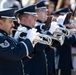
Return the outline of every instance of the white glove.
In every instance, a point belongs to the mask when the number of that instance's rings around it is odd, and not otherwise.
[[[66,16],[66,13],[64,16],[60,15],[57,19],[57,23],[63,26]]]
[[[38,34],[36,31],[38,30],[34,28],[30,29],[27,33],[26,38],[28,38],[31,42],[32,43]]]
[[[50,28],[49,27],[49,31],[52,35],[56,30],[58,28],[59,28],[58,24],[56,23],[58,22],[52,22]]]

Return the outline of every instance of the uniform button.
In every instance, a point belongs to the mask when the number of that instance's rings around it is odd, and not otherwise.
[[[47,63],[47,58],[46,61]]]
[[[23,67],[24,69],[24,64]]]
[[[45,53],[45,58],[47,56]]]
[[[22,65],[23,69],[23,75],[25,75],[24,70],[24,65]]]
[[[45,65],[48,67],[48,64]]]

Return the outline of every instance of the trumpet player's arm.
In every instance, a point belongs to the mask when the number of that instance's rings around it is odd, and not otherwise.
[[[45,49],[48,45],[40,44],[42,43],[37,43],[34,48],[34,51],[28,56],[33,57],[35,53],[35,52],[40,51]],[[21,33],[18,39],[18,41],[23,41],[25,39],[26,35],[25,33]],[[31,50],[31,49],[30,48],[30,50]]]
[[[65,44],[72,45],[76,40],[76,34],[71,34],[67,36],[65,36],[64,43]]]
[[[29,39],[27,39],[23,41],[19,42],[15,45],[13,45],[13,41],[11,40],[10,42],[8,38],[7,39],[3,37],[0,37],[1,41],[0,39],[0,58],[2,58],[6,60],[17,61],[27,56],[29,56],[29,54],[31,54],[34,50],[32,45]]]
[[[38,43],[37,43],[34,48],[36,52],[44,50],[49,46],[44,44]]]

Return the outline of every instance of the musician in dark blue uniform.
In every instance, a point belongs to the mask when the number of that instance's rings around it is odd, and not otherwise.
[[[0,10],[0,75],[23,75],[23,72],[22,63],[21,59],[27,56],[28,57],[31,53],[35,52],[34,51],[32,43],[36,36],[36,31],[35,30],[30,30],[28,33],[27,31],[26,39],[23,41],[19,42],[14,39],[11,37],[10,38],[10,34],[12,34],[12,30],[14,26],[13,20],[15,20],[14,13],[15,9],[8,8],[10,9],[6,9]],[[30,33],[33,31],[34,32],[35,31],[35,33]],[[31,34],[32,38],[29,37]]]
[[[58,67],[60,75],[71,75],[72,66],[71,53],[71,46],[76,40],[76,34],[69,34],[66,38],[65,36],[65,40],[63,45],[58,47],[57,46],[57,50],[59,55],[59,62]],[[60,27],[62,28],[66,27],[64,25],[64,21],[66,17],[62,16],[59,16],[57,19],[57,21]]]
[[[25,57],[23,60],[24,63],[25,75],[29,74],[27,75],[46,75],[46,66],[47,68],[46,62],[45,51],[44,50],[47,46],[48,45],[44,45],[39,43],[35,46],[34,50],[35,48],[36,51],[33,55],[32,59],[31,59],[28,61],[26,63],[24,59],[26,59]],[[18,30],[27,31],[32,28],[35,27],[35,23],[37,19],[35,13],[36,15],[35,9],[35,5],[31,5],[33,6],[29,6],[19,10],[14,14],[17,15],[18,19],[19,17],[20,23],[20,27],[19,25]],[[19,40],[19,41],[23,40],[23,37],[26,37],[25,33],[16,32],[15,37],[16,39],[16,36]],[[23,18],[25,18],[25,20],[23,23]],[[24,15],[26,16],[23,16]]]
[[[58,69],[58,74],[57,75],[71,75],[71,69],[72,69],[72,60],[71,60],[71,46],[76,41],[76,34],[70,34],[70,35],[68,35],[66,34],[67,36],[66,35],[64,40],[64,44],[62,46],[58,46],[56,48],[57,49],[57,56],[60,58],[58,59],[59,60],[58,63],[56,63]],[[63,21],[64,22],[63,20],[65,19],[62,19],[62,17],[64,18],[63,16],[60,17],[59,18],[61,18],[61,20],[59,19],[58,20],[60,20],[60,22],[59,21],[57,21],[58,23],[57,25],[59,24],[59,26],[60,26],[66,30],[63,25],[63,23],[61,23]],[[56,31],[54,28],[57,26],[54,23],[53,26],[51,25],[52,28],[50,28],[50,32],[53,33],[53,30],[52,29],[54,29]],[[63,31],[64,34],[66,33]],[[53,27],[55,27],[53,28]],[[61,21],[62,20],[62,21]]]
[[[46,2],[45,1],[41,1],[41,2],[36,4],[37,5],[37,8],[36,11],[38,15],[38,18],[36,23],[36,27],[38,29],[39,32],[44,34],[49,34],[50,35],[49,33],[48,30],[46,30],[48,28],[48,25],[45,24],[50,24],[49,26],[51,25],[51,18],[50,20],[49,23],[47,23],[48,22],[48,18],[49,16],[47,14],[48,14],[48,9],[46,8]],[[46,65],[48,66],[46,67],[47,75],[52,75],[55,74],[54,49],[51,48],[51,47],[48,47],[45,49],[45,54],[47,55],[45,56],[46,57]],[[45,26],[47,26],[45,27]],[[46,28],[46,29],[45,28]]]

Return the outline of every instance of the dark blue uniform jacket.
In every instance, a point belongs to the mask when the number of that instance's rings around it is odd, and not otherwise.
[[[7,35],[7,33],[1,30],[0,31],[0,75],[23,75],[23,72],[21,59],[25,57],[27,54],[26,50],[26,46],[21,42],[20,43],[15,40]],[[30,41],[30,40],[27,39],[23,41],[27,46],[29,53],[29,54],[33,52],[34,50]]]

